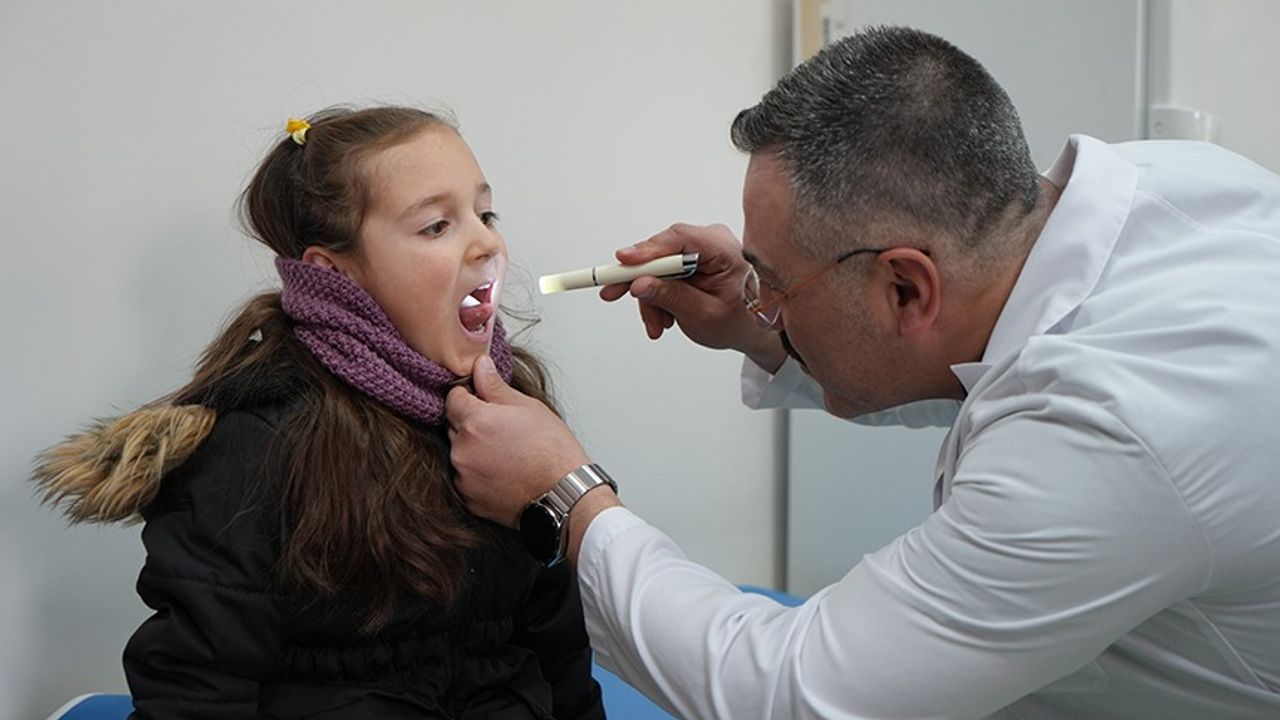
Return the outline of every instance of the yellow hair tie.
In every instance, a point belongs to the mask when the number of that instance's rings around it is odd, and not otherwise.
[[[286,131],[297,145],[304,145],[306,140],[306,134],[311,126],[306,120],[290,117],[286,126]]]

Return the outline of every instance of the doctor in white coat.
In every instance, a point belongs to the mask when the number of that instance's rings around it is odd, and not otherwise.
[[[732,124],[733,142],[751,155],[744,188],[745,229],[741,245],[725,228],[677,226],[619,254],[628,263],[676,252],[701,252],[699,274],[686,281],[643,279],[604,291],[605,299],[636,296],[650,337],[674,325],[703,346],[736,348],[745,355],[744,396],[755,407],[821,403],[841,418],[951,425],[938,459],[933,513],[923,523],[870,556],[849,559],[850,573],[794,609],[748,594],[685,557],[669,538],[626,509],[572,434],[547,408],[503,385],[483,358],[476,366],[475,394],[455,389],[448,403],[459,489],[476,514],[522,529],[534,552],[554,561],[561,547],[577,568],[590,633],[601,662],[684,718],[1280,718],[1280,177],[1208,143],[1146,142],[1112,145],[1073,136],[1047,174],[1035,173],[1012,103],[978,63],[941,39],[904,28],[865,31],[830,47],[791,73]]]

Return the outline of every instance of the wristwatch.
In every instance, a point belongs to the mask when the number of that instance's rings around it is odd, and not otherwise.
[[[570,511],[579,499],[589,491],[601,485],[608,485],[616,494],[618,485],[603,469],[594,463],[582,466],[570,472],[562,478],[544,495],[527,506],[520,518],[519,531],[528,552],[536,560],[549,568],[564,560],[568,539],[568,519]]]

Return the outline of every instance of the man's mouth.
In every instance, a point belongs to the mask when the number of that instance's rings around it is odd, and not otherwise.
[[[493,283],[490,279],[477,287],[470,293],[462,298],[458,311],[459,322],[467,332],[473,334],[482,334],[487,324],[494,314],[494,308],[491,302]]]

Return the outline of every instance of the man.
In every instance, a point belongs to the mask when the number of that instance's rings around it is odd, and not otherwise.
[[[474,513],[523,530],[536,554],[556,556],[555,506],[570,506],[566,553],[578,570],[591,636],[602,661],[679,715],[689,717],[969,718],[995,713],[1013,718],[1280,718],[1280,447],[1273,430],[1280,407],[1280,178],[1222,149],[1199,143],[1135,143],[1113,146],[1077,135],[1044,178],[1036,174],[1009,98],[976,62],[939,38],[905,28],[867,31],[833,45],[791,73],[733,123],[733,142],[751,156],[744,187],[745,226],[741,249],[726,229],[677,226],[617,255],[627,264],[682,250],[702,253],[699,274],[687,281],[636,280],[630,287],[652,338],[674,325],[703,346],[737,348],[747,357],[743,390],[753,405],[792,405],[819,397],[830,413],[869,421],[952,422],[939,458],[934,513],[917,528],[854,565],[848,575],[792,610],[743,593],[683,556],[673,542],[625,509],[569,431],[546,408],[501,384],[484,358],[477,364],[474,396],[459,388],[448,398],[458,487]]]

